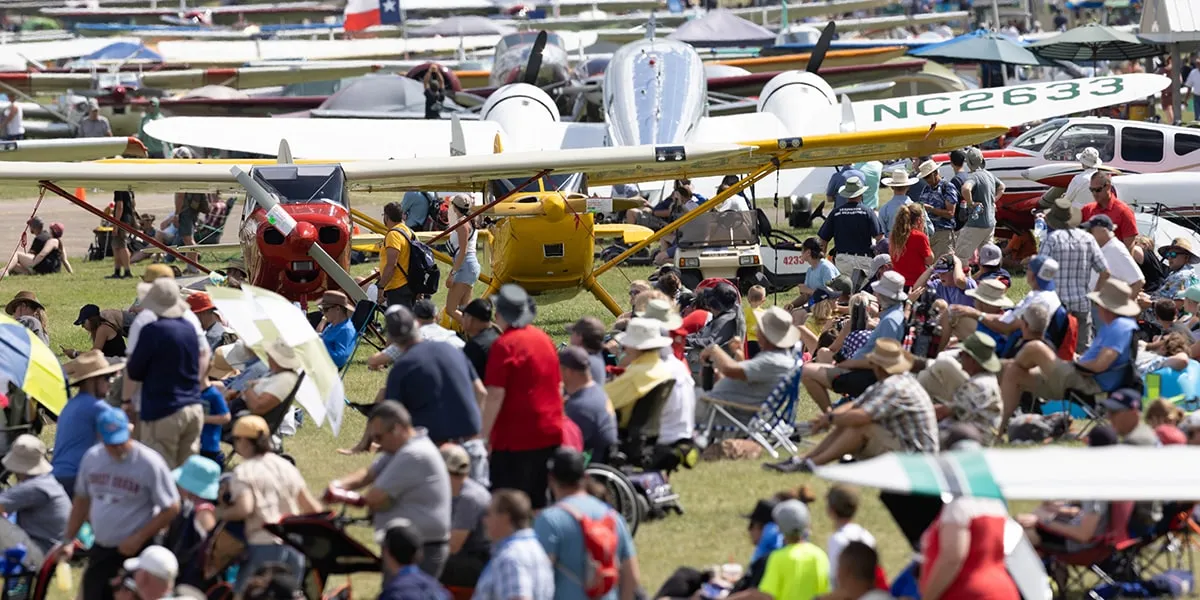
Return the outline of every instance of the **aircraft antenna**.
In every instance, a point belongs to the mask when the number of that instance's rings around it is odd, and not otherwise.
[[[652,10],[646,29],[646,39],[650,40],[654,40],[656,32],[656,13]]]

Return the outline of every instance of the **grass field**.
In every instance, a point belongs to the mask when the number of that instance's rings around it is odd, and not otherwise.
[[[757,499],[785,489],[811,484],[822,498],[827,483],[807,475],[782,475],[767,473],[751,462],[703,463],[694,471],[682,471],[672,479],[686,514],[644,524],[637,534],[636,542],[646,589],[652,593],[677,566],[703,566],[732,561],[744,563],[751,550],[741,515],[750,511]],[[110,262],[85,262],[80,258],[75,260],[76,274],[39,277],[12,276],[0,281],[0,299],[8,299],[19,290],[32,289],[48,308],[53,349],[61,356],[60,345],[70,348],[86,348],[89,344],[84,330],[72,324],[80,306],[92,302],[104,308],[125,307],[134,300],[136,280],[104,280],[111,271]],[[358,439],[364,425],[363,417],[349,410],[340,436],[335,439],[328,428],[316,429],[310,419],[286,445],[288,452],[294,455],[311,488],[320,493],[329,480],[368,464],[369,458],[341,456],[335,449],[349,447]],[[905,565],[913,552],[873,493],[866,492],[859,520],[876,536],[885,568],[892,574]],[[539,305],[537,324],[558,340],[565,340],[564,327],[583,315],[595,315],[608,321],[606,310],[588,294],[584,293]],[[347,395],[352,401],[371,402],[385,375],[369,372],[363,364],[371,349],[363,347],[345,377]],[[619,298],[630,280],[647,277],[650,267],[616,269],[601,277],[603,284]],[[831,529],[820,502],[814,505],[814,539],[823,545]],[[376,576],[355,577],[356,597],[372,597],[380,582]],[[801,402],[801,417],[813,416],[815,408],[811,403]],[[204,257],[205,264],[217,265],[227,257]],[[359,265],[352,270],[357,274],[369,272],[373,265]],[[371,543],[368,529],[355,532],[367,543]],[[52,426],[42,436],[51,445],[54,433]],[[1013,298],[1027,291],[1022,280]]]

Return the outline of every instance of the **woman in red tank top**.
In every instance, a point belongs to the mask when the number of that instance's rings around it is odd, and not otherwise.
[[[904,205],[897,213],[895,221],[889,240],[889,251],[892,259],[893,269],[904,277],[906,286],[912,286],[934,261],[929,239],[924,230],[925,217],[922,205],[918,203]]]
[[[923,565],[920,580],[921,598],[927,600],[969,598],[973,600],[1019,600],[1019,593],[1005,566],[1004,531],[1008,515],[1005,507],[999,500],[959,497],[945,505],[935,520],[922,536]]]

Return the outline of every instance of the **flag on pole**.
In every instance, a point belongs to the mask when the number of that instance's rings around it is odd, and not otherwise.
[[[400,4],[401,0],[348,0],[344,10],[344,20],[343,27],[345,31],[359,31],[375,25],[388,24],[398,24],[402,22]]]

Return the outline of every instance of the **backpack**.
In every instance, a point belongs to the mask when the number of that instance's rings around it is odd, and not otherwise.
[[[585,581],[579,581],[588,598],[600,598],[616,588],[619,577],[619,566],[617,560],[617,553],[619,542],[617,519],[622,518],[609,508],[602,519],[593,519],[565,503],[556,505],[574,518],[581,527],[585,554]],[[573,579],[573,575],[564,569],[564,574]]]
[[[959,202],[956,205],[954,216],[954,230],[958,231],[964,228],[970,218],[972,210],[966,206],[966,203],[960,198]]]
[[[429,246],[417,239],[415,235],[411,236],[406,235],[400,228],[392,228],[408,240],[410,250],[407,268],[398,264],[397,266],[405,276],[409,287],[414,294],[434,295],[438,290],[441,277],[433,253]]]

